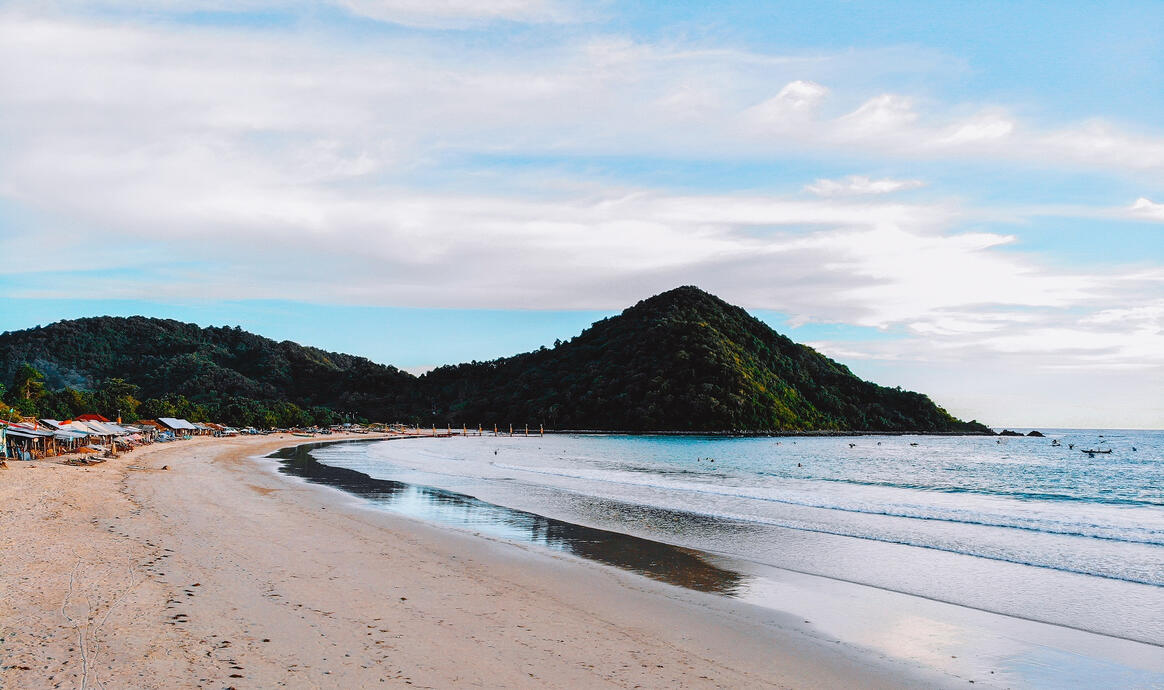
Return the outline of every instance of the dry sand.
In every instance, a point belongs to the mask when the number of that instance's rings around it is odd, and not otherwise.
[[[303,440],[287,436],[192,440],[144,448],[96,467],[73,467],[49,462],[11,463],[0,477],[0,688],[351,688],[397,686],[430,687],[931,687],[949,681],[814,634],[801,621],[714,595],[692,592],[541,548],[493,540],[363,508],[337,492],[278,476],[250,458]]]

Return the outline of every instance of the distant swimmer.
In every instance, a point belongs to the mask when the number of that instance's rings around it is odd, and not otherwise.
[[[911,446],[918,446],[919,444],[915,442],[911,442],[910,445]]]
[[[802,464],[798,462],[797,466],[798,468],[802,467]]]
[[[850,448],[853,448],[857,445],[854,443],[850,443],[848,444]]]
[[[878,446],[882,445],[882,444],[879,440],[876,445]]]

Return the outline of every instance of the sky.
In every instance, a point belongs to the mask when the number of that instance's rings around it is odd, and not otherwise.
[[[272,337],[363,355],[410,370],[508,355],[570,338],[594,321],[672,287],[696,284],[883,385],[921,390],[957,416],[997,426],[1164,428],[1164,6],[1160,2],[648,2],[545,0],[208,0],[0,0],[0,332],[81,316],[141,314],[244,328]]]

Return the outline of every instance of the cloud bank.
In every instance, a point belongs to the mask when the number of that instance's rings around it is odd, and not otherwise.
[[[1160,256],[1119,268],[1065,264],[1026,250],[1019,235],[990,226],[996,212],[941,193],[909,168],[919,162],[945,161],[1033,172],[1049,169],[1150,177],[1164,172],[1164,136],[1103,119],[1049,124],[1031,121],[996,103],[947,104],[893,91],[861,94],[831,87],[821,76],[861,68],[870,55],[775,55],[586,34],[554,45],[450,48],[450,38],[429,35],[353,44],[326,32],[175,24],[42,14],[27,8],[0,12],[0,141],[0,197],[26,220],[4,223],[0,251],[51,241],[53,268],[8,262],[0,270],[16,286],[9,297],[262,298],[434,307],[612,309],[675,285],[693,283],[750,308],[778,310],[798,322],[854,324],[903,334],[892,342],[821,345],[857,358],[946,362],[986,355],[1053,368],[1150,369],[1164,365]],[[507,175],[462,162],[473,158],[586,159],[619,156],[662,160],[753,161],[795,156],[853,162],[854,174],[802,179],[783,192],[678,190],[581,175],[551,166]],[[577,19],[567,5],[533,0],[497,3],[343,0],[346,11],[386,22],[437,28],[504,21],[561,23]],[[1129,207],[1082,210],[1088,214],[1164,220],[1161,205],[1144,196]]]

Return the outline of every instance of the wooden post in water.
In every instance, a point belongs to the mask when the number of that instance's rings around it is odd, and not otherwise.
[[[478,429],[478,436],[482,436],[483,435],[482,426],[483,425],[479,424]]]
[[[544,425],[539,425],[539,436],[544,436]]]
[[[467,437],[467,425],[463,423],[462,435],[466,437]]]
[[[509,426],[509,436],[513,437],[513,427],[511,423]]]
[[[434,423],[432,426],[432,436],[434,437],[436,436],[435,425]]]
[[[529,431],[528,424],[526,424],[524,428],[524,434],[527,438],[529,435]]]
[[[447,434],[450,438],[451,436],[451,423],[447,423]]]

